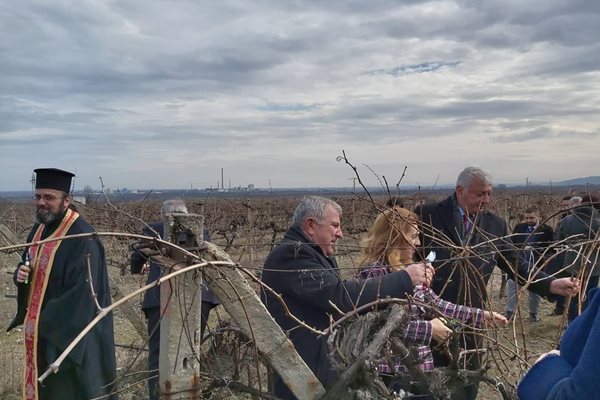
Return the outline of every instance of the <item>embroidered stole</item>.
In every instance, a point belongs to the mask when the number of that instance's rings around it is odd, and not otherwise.
[[[28,249],[31,268],[30,273],[30,286],[28,295],[27,310],[24,326],[25,362],[22,388],[23,400],[38,400],[39,396],[37,383],[38,375],[37,357],[38,331],[39,318],[43,301],[55,255],[62,241],[58,240],[38,245],[33,245]],[[75,211],[68,209],[59,226],[47,239],[55,238],[64,236],[79,216]],[[45,224],[40,224],[33,238],[33,242],[39,241],[45,228]]]

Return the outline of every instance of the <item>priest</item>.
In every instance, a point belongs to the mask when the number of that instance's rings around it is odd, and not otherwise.
[[[97,314],[98,308],[110,305],[111,298],[103,246],[99,239],[91,236],[69,239],[71,235],[91,233],[93,229],[71,206],[72,198],[70,194],[71,182],[74,174],[54,168],[35,169],[36,177],[34,201],[36,212],[36,221],[26,241],[32,244],[24,252],[14,277],[18,290],[18,311],[8,330],[23,324],[25,353],[22,389],[22,398],[27,400],[66,399],[89,399],[103,396],[107,399],[116,399],[115,388],[116,371],[113,322],[112,314],[107,315],[85,336],[69,354],[55,374],[50,374],[41,384],[37,380]],[[37,243],[44,240],[51,240],[44,243]]]

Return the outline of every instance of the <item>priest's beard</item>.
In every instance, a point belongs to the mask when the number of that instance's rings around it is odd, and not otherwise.
[[[46,225],[52,224],[54,222],[65,212],[66,208],[61,204],[58,209],[58,213],[53,213],[51,210],[38,207],[36,211],[36,222]]]

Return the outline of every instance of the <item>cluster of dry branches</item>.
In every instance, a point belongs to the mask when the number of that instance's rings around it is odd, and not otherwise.
[[[227,301],[246,304],[249,298],[235,289],[238,285],[225,270],[234,270],[243,275],[254,292],[271,289],[262,285],[259,278],[261,261],[287,228],[297,199],[211,199],[200,202],[188,202],[191,213],[204,207],[205,223],[215,243],[237,258],[237,263],[216,248],[211,246],[212,257],[190,251],[162,240],[137,234],[147,222],[158,219],[159,201],[145,198],[136,202],[120,202],[102,201],[79,207],[82,214],[99,232],[90,235],[101,237],[107,248],[107,261],[113,275],[125,281],[133,242],[143,240],[152,242],[157,249],[172,248],[188,257],[184,268],[165,272],[159,281],[130,290],[106,308],[99,308],[96,318],[50,367],[40,379],[57,370],[68,353],[94,324],[110,312],[117,311],[154,285],[178,282],[177,278],[194,271],[200,271],[204,279],[228,297]],[[369,305],[345,315],[335,317],[338,321],[325,331],[317,329],[292,315],[300,329],[309,329],[316,335],[329,335],[334,357],[341,371],[344,385],[333,388],[323,398],[333,398],[351,387],[356,398],[369,398],[366,393],[371,393],[372,398],[387,398],[393,395],[379,384],[371,366],[382,356],[381,350],[385,343],[391,343],[399,354],[410,356],[411,352],[394,335],[406,322],[404,315],[405,302],[392,299]],[[284,341],[276,342],[270,350],[258,347],[256,320],[252,320],[253,310],[242,307],[241,314],[232,319],[221,316],[218,326],[214,325],[196,355],[196,362],[201,366],[202,396],[216,398],[234,393],[245,393],[252,397],[270,398],[268,373]],[[457,364],[452,369],[442,370],[426,378],[414,365],[409,363],[410,378],[431,389],[437,398],[444,398],[449,381],[481,381],[491,384],[503,398],[511,398],[517,379],[527,369],[534,354],[530,354],[527,329],[523,320],[517,317],[507,330],[492,326],[478,334],[484,336],[485,348],[475,350],[486,354],[482,371],[467,372]],[[360,239],[388,198],[398,192],[399,181],[394,194],[388,187],[386,196],[374,196],[365,188],[364,194],[337,198],[344,209],[347,237],[339,247],[342,275],[350,278],[357,271],[353,261],[359,250]],[[557,198],[547,193],[511,194],[503,191],[494,203],[495,211],[511,223],[519,220],[519,214],[527,205],[536,204],[549,224],[555,224],[559,211]],[[510,245],[510,237],[496,238],[472,248],[457,246],[430,226],[425,234],[435,237],[439,246],[452,248],[452,260],[445,260],[468,269],[470,258],[521,250]],[[120,368],[120,391],[124,394],[142,390],[146,372],[137,360],[144,354],[146,344],[135,341],[118,344],[133,355]],[[552,243],[535,269],[541,270],[566,251],[579,251],[582,259],[587,259],[598,246],[599,237],[584,240],[568,240]],[[31,207],[18,203],[2,202],[1,220],[17,238],[24,238],[31,223]],[[0,253],[16,254],[32,243],[0,244]],[[406,207],[411,208],[425,197],[421,192],[406,197]],[[501,305],[494,302],[494,296],[487,296],[489,300],[485,306],[498,311]],[[537,276],[534,272],[519,292],[520,297]],[[546,347],[551,350],[555,345],[561,332],[558,328],[554,340],[549,340]],[[429,191],[427,200],[434,200],[445,194]],[[90,296],[95,297],[93,282],[90,282]],[[578,278],[583,281],[588,278],[583,270]],[[194,348],[194,342],[188,337],[186,345]],[[382,177],[380,181],[387,189],[387,181]],[[211,270],[212,279],[203,272]],[[239,261],[248,263],[244,268]],[[498,246],[499,241],[508,245]],[[388,307],[380,307],[388,301]],[[376,312],[364,312],[376,308]]]

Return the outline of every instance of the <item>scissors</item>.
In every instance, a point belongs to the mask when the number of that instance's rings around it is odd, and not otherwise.
[[[430,251],[426,258],[425,257],[425,261],[432,263],[435,261],[436,257],[436,252],[434,251]]]

